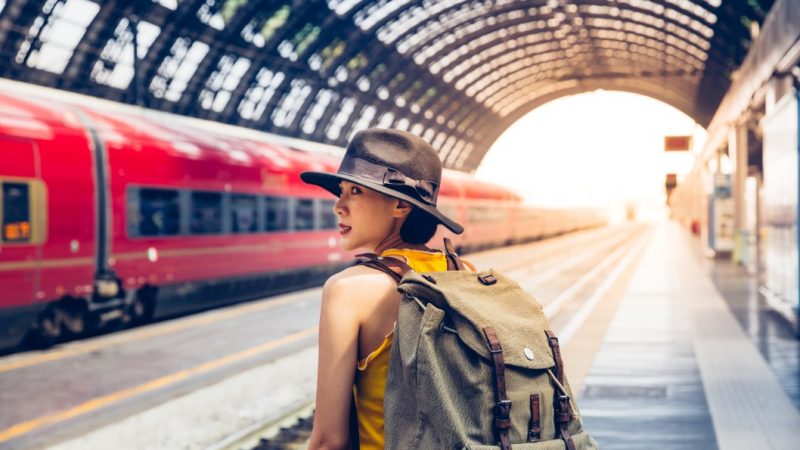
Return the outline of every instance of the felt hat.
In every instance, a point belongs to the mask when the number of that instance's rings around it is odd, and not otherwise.
[[[436,207],[441,180],[442,164],[436,151],[423,139],[411,133],[399,130],[371,128],[357,132],[348,145],[338,170],[335,174],[322,172],[304,172],[300,174],[302,180],[307,183],[320,186],[338,197],[341,193],[339,183],[344,180],[358,184],[398,199],[408,202],[434,218],[440,223],[457,234],[463,233],[463,227],[440,212]]]

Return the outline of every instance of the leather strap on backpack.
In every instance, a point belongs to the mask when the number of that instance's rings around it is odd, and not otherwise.
[[[406,273],[412,270],[410,266],[401,260],[394,258],[387,258],[381,257],[373,253],[365,253],[363,254],[356,255],[356,257],[365,259],[365,261],[360,261],[359,264],[381,271],[387,274],[391,277],[398,283]]]
[[[444,238],[444,248],[447,261],[448,265],[448,271],[459,270],[463,271],[465,269],[464,265],[455,251],[451,241],[449,238]]]
[[[505,367],[502,347],[497,337],[495,330],[491,327],[485,327],[483,329],[493,361],[494,367],[495,390],[497,401],[494,410],[494,418],[493,427],[500,442],[500,446],[502,450],[511,450],[511,445],[509,435],[509,430],[511,426],[510,414],[512,403],[507,397],[505,382]]]
[[[528,442],[535,442],[540,440],[541,436],[540,411],[540,394],[530,394],[530,417],[528,431]]]
[[[570,401],[569,397],[565,391],[554,390],[554,410],[555,426],[565,443],[568,450],[575,450],[575,446],[568,429],[572,416]],[[545,330],[555,363],[555,376],[560,388],[563,384],[564,370],[558,339],[553,332],[549,330]]]

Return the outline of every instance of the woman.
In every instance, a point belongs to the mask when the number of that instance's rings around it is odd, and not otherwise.
[[[421,138],[400,130],[370,129],[357,133],[352,139],[336,174],[306,172],[300,175],[305,182],[323,187],[339,197],[333,208],[338,217],[342,249],[348,251],[359,249],[385,257],[399,259],[418,272],[447,271],[445,255],[426,246],[440,223],[457,234],[464,229],[435,208],[441,177],[441,162],[435,150]],[[319,335],[319,360],[315,419],[308,450],[349,448],[355,438],[350,432],[351,404],[355,403],[358,425],[358,439],[361,450],[384,449],[383,401],[392,335],[400,300],[395,281],[387,274],[365,266],[353,266],[329,278],[323,288]]]

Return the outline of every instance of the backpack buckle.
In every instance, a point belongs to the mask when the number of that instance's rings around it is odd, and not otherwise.
[[[502,400],[497,402],[495,406],[495,421],[508,421],[510,414],[512,403],[510,400]]]
[[[481,283],[488,286],[488,285],[492,285],[496,283],[497,282],[497,278],[493,275],[489,273],[484,274],[478,275],[478,278]]]
[[[491,344],[487,342],[487,347],[491,355],[498,354],[502,354],[503,352],[502,346],[498,343],[496,346]]]
[[[562,423],[567,423],[571,420],[572,416],[570,401],[570,397],[566,394],[562,394],[557,397],[556,412],[555,410],[557,422]]]

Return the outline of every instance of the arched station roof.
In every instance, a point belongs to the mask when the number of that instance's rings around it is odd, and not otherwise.
[[[476,169],[492,142],[514,121],[537,106],[561,96],[603,88],[641,93],[664,101],[707,125],[774,0],[199,0],[0,0],[0,76],[309,140],[344,145],[353,131],[369,126],[389,126],[411,130],[434,143],[447,167],[468,171]]]

